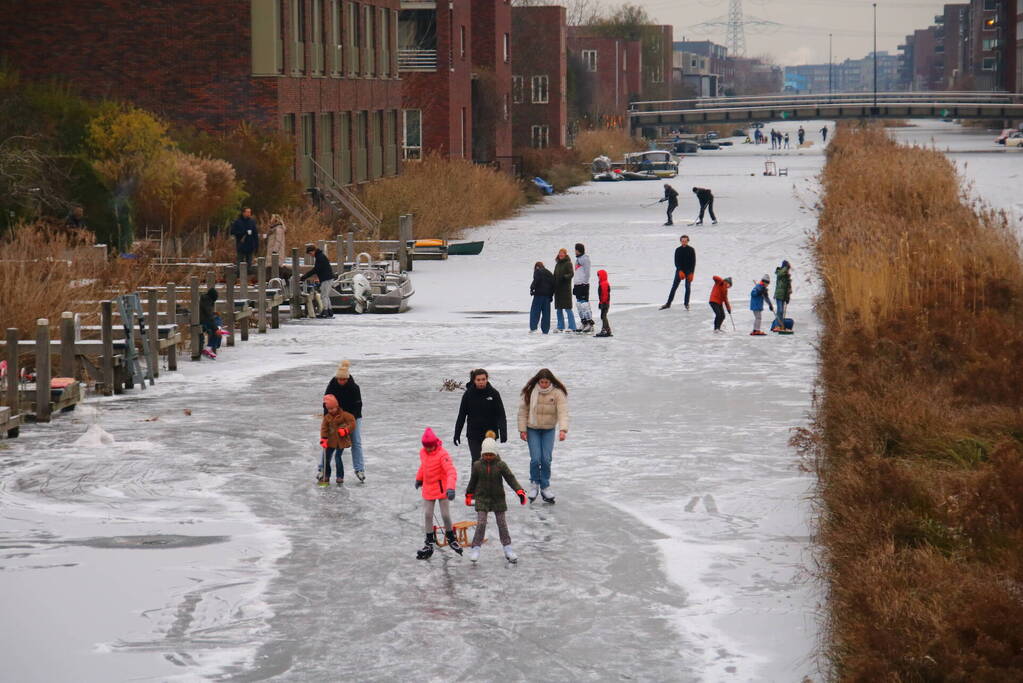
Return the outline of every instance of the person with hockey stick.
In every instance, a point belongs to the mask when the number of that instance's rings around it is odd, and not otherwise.
[[[751,293],[750,302],[750,309],[753,313],[754,317],[754,326],[750,336],[765,336],[766,334],[761,329],[762,312],[765,302],[773,314],[775,309],[771,302],[768,290],[770,282],[770,275],[764,274],[760,281],[756,283]]]
[[[417,559],[425,560],[432,556],[436,542],[436,535],[434,524],[434,507],[439,503],[446,538],[449,548],[461,556],[463,551],[456,539],[450,515],[449,502],[454,499],[457,480],[457,472],[447,451],[443,448],[442,443],[431,428],[426,427],[421,439],[422,447],[419,452],[420,464],[416,474],[415,487],[422,490],[425,537],[424,547],[417,552]]]
[[[725,309],[731,314],[731,307],[728,298],[728,290],[732,285],[732,281],[731,277],[722,278],[716,275],[713,277],[714,285],[710,295],[709,304],[715,314],[714,323],[714,332],[720,332],[722,323],[725,318]]]
[[[488,372],[484,369],[480,368],[472,371],[470,375],[470,382],[462,397],[456,422],[453,444],[459,446],[463,424],[468,423],[466,433],[472,464],[476,463],[480,458],[481,453],[480,449],[486,433],[492,430],[500,435],[500,440],[503,444],[507,439],[507,423],[505,410],[500,394],[489,382]]]
[[[317,481],[323,485],[329,484],[331,473],[331,458],[335,458],[336,466],[336,483],[340,486],[344,481],[344,470],[342,456],[344,449],[351,446],[351,435],[355,429],[356,421],[352,414],[341,409],[336,397],[327,393],[323,398],[323,404],[326,411],[322,419],[320,433],[320,445],[323,450],[323,456]]]
[[[663,310],[670,308],[680,282],[685,282],[684,299],[685,310],[689,310],[690,302],[691,284],[694,278],[696,257],[694,248],[689,245],[689,235],[681,235],[680,240],[680,246],[675,249],[674,256],[675,271],[667,302],[659,308]]]
[[[591,259],[585,249],[585,245],[581,243],[575,243],[575,249],[576,261],[572,292],[576,299],[577,309],[582,327],[578,331],[582,333],[591,333],[594,328],[594,324],[591,307],[589,301]]]
[[[707,188],[693,187],[692,191],[696,196],[700,204],[699,216],[694,224],[702,226],[705,212],[708,211],[713,224],[717,225],[717,221],[713,206],[714,198],[712,191]]]
[[[516,563],[518,558],[512,546],[506,520],[507,505],[504,490],[505,481],[518,496],[521,506],[526,504],[526,494],[507,464],[499,456],[495,432],[487,431],[481,446],[482,458],[473,464],[470,479],[466,489],[465,499],[466,505],[476,508],[477,522],[469,553],[469,559],[474,563],[479,560],[480,547],[485,537],[488,514],[493,511],[506,559],[511,563]]]
[[[567,438],[569,419],[567,390],[548,368],[542,368],[526,384],[521,391],[518,414],[518,427],[520,439],[527,442],[530,455],[530,477],[531,487],[529,499],[532,503],[539,494],[545,502],[554,503],[556,498],[550,488],[551,467],[555,436],[561,442]]]
[[[673,220],[672,216],[673,212],[678,206],[678,192],[672,187],[666,183],[664,185],[664,197],[657,202],[660,203],[666,201],[668,202],[667,211],[667,221],[663,224],[666,226],[673,225]]]

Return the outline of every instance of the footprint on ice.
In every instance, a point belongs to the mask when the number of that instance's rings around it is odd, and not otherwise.
[[[115,443],[114,437],[97,424],[92,424],[84,434],[75,441],[73,445],[80,448],[94,448],[111,445]]]

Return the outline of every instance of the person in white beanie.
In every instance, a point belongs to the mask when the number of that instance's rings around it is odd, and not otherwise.
[[[351,375],[350,368],[350,361],[344,359],[339,365],[334,376],[328,383],[325,393],[336,397],[342,410],[352,414],[356,421],[356,426],[351,435],[351,455],[353,468],[360,483],[365,481],[365,473],[364,456],[362,442],[363,403],[360,388]]]
[[[498,528],[500,540],[507,560],[512,563],[517,562],[517,556],[511,544],[511,540],[506,521],[507,506],[503,486],[505,482],[514,490],[523,506],[526,502],[526,494],[506,463],[500,459],[495,431],[487,431],[481,447],[481,459],[473,464],[470,478],[466,491],[465,501],[467,506],[474,506],[477,513],[477,522],[469,553],[469,559],[475,563],[479,560],[480,545],[484,542],[488,513],[493,511]]]

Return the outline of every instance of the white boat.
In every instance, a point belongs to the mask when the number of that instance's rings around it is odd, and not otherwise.
[[[410,275],[406,272],[395,272],[388,269],[387,264],[373,264],[368,253],[360,253],[356,260],[356,266],[351,270],[340,275],[334,282],[334,295],[331,301],[335,311],[362,313],[401,313],[408,310],[410,300],[415,291]]]
[[[626,179],[649,179],[650,174],[658,178],[672,178],[678,175],[679,160],[666,150],[649,150],[643,152],[629,153],[625,155],[624,168]],[[634,177],[629,177],[630,172]]]
[[[624,179],[619,169],[614,169],[610,158],[605,155],[602,155],[595,158],[591,163],[592,180],[597,181],[619,181]]]

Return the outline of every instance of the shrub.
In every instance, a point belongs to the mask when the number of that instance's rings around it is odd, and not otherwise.
[[[538,149],[524,148],[517,153],[522,157],[523,175],[527,178],[538,176],[550,182],[554,187],[556,192],[562,192],[574,186],[587,182],[590,178],[588,163],[583,163],[573,149],[553,148]]]
[[[602,154],[607,156],[614,160],[622,160],[626,153],[642,151],[647,148],[643,140],[631,136],[623,129],[613,128],[611,129],[600,129],[581,132],[576,136],[573,147],[579,160],[585,163]]]

